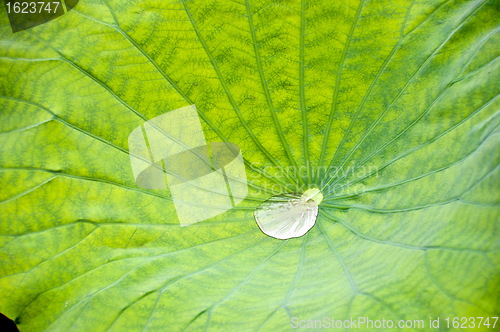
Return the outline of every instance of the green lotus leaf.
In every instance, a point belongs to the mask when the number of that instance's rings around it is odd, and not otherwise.
[[[499,18],[499,2],[471,0],[223,1],[201,0],[82,0],[71,11],[45,24],[13,34],[3,5],[0,20],[0,312],[15,321],[21,331],[284,331],[334,320],[368,319],[410,322],[410,330],[431,331],[430,320],[440,319],[440,330],[461,330],[452,318],[498,317],[500,312],[500,183]],[[143,189],[135,183],[127,141],[131,132],[156,116],[195,104],[206,142],[231,142],[241,149],[249,191],[244,200],[221,214],[181,228],[171,189]],[[253,216],[256,209],[275,195],[300,194],[318,187],[323,195],[315,225],[302,237],[280,240],[263,234]],[[374,330],[365,323],[346,330]],[[493,326],[481,325],[476,318],[476,329],[493,330]]]

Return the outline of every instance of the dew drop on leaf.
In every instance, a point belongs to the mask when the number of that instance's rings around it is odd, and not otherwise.
[[[302,236],[314,226],[318,212],[318,207],[324,197],[318,188],[313,188],[304,192],[302,195],[293,193],[282,194],[274,196],[263,203],[255,210],[254,215],[259,228],[267,235],[279,239],[287,239]]]

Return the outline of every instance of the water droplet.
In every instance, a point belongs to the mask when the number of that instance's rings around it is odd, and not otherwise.
[[[257,223],[259,227],[265,234],[278,239],[287,239],[302,236],[314,226],[318,212],[318,205],[322,202],[323,196],[319,189],[313,188],[306,191],[302,194],[283,194],[272,197],[263,203],[255,210],[254,215]]]

